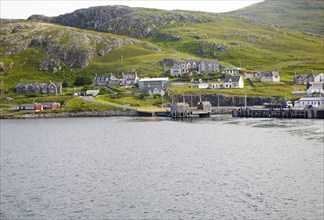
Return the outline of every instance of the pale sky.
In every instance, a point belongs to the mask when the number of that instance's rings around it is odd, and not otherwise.
[[[57,16],[63,14],[72,12],[78,9],[92,7],[92,6],[113,5],[125,5],[133,7],[155,8],[160,9],[173,10],[177,9],[182,10],[203,11],[208,12],[226,12],[242,8],[255,3],[261,2],[264,0],[194,0],[139,0],[96,0],[92,1],[84,0],[36,0],[32,1],[28,0],[0,0],[0,18],[26,19],[33,14],[41,14],[47,16]]]

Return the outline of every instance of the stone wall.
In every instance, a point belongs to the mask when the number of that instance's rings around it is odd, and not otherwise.
[[[245,106],[245,97],[243,96],[232,96],[220,94],[203,94],[199,95],[179,95],[172,98],[174,100],[170,100],[170,102],[174,101],[175,102],[181,102],[184,100],[191,106],[192,106],[196,107],[198,102],[199,102],[201,98],[201,101],[210,101],[213,107],[222,106],[234,106],[236,107],[241,106]],[[246,97],[247,105],[248,106],[261,105],[264,103],[268,103],[272,102],[272,98],[266,97]]]

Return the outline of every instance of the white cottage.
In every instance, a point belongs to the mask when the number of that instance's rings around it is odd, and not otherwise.
[[[223,83],[215,83],[211,85],[211,88],[216,89],[230,89],[237,88],[239,89],[244,88],[244,82],[242,77],[240,76],[226,76]]]

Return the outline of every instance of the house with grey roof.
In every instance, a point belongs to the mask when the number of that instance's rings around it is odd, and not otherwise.
[[[241,69],[242,68],[226,68],[221,71],[222,74],[235,75],[240,73]]]
[[[117,78],[111,74],[110,76],[108,75],[96,75],[94,81],[94,86],[100,86],[115,85],[119,85],[121,81],[121,80]]]
[[[176,63],[171,67],[170,72],[171,77],[177,77],[183,74],[184,72],[181,71],[180,63]]]
[[[109,77],[111,76],[105,75],[107,76],[102,76],[104,75],[100,76],[96,75],[94,81],[94,86],[104,86],[108,85]]]
[[[302,85],[306,85],[310,82],[313,82],[314,80],[315,75],[313,74],[298,74],[298,76],[295,72],[294,77],[294,84]]]
[[[294,102],[294,107],[301,108],[303,108],[309,106],[315,107],[319,107],[323,108],[324,106],[324,97],[320,96],[321,97],[303,97],[299,99],[300,100]]]
[[[242,77],[240,76],[235,76],[227,75],[224,80],[224,82],[216,83],[211,84],[210,88],[215,89],[239,89],[244,88],[244,81]]]
[[[137,83],[138,83],[139,77],[138,79],[137,73],[136,71],[133,71],[129,72],[122,72],[122,77],[121,81],[123,85],[133,85]]]
[[[173,77],[182,75],[186,73],[193,74],[208,74],[215,73],[219,71],[221,66],[217,60],[204,60],[186,59],[188,60],[183,60],[174,64],[171,68],[170,71],[170,75]]]
[[[60,82],[54,82],[50,81],[49,83],[26,83],[20,84],[22,83],[17,83],[15,89],[16,93],[21,94],[29,94],[38,93],[54,95],[61,94],[62,92],[62,83]]]
[[[260,82],[280,82],[280,73],[278,72],[261,72],[260,75]]]

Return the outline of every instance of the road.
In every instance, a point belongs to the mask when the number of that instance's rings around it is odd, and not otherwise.
[[[153,107],[137,108],[128,106],[120,105],[112,103],[104,102],[99,101],[95,99],[91,96],[84,96],[81,98],[85,101],[91,102],[97,104],[105,105],[113,107],[118,108],[125,110],[131,110],[141,112],[159,112],[163,111],[163,112],[167,110],[166,108],[162,109],[161,108]]]
[[[92,102],[92,103],[104,105],[113,107],[118,108],[125,110],[129,110],[138,111],[138,109],[137,108],[128,106],[120,105],[112,103],[103,102],[96,100],[91,96],[84,96],[81,98],[85,101]]]

